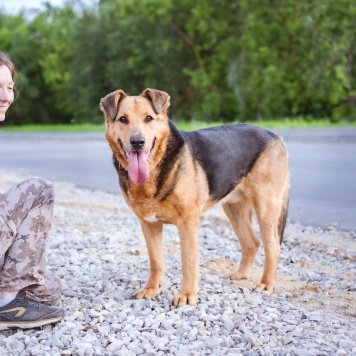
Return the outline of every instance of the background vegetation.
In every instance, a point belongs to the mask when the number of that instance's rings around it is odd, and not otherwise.
[[[15,16],[0,10],[0,49],[8,53],[17,66],[19,94],[16,105],[11,106],[7,116],[7,124],[30,124],[101,123],[103,119],[99,107],[100,98],[119,88],[133,95],[140,94],[147,86],[167,91],[173,97],[169,115],[175,119],[213,121],[251,121],[263,119],[326,118],[331,121],[356,120],[356,2],[352,0],[153,0],[102,0],[89,7],[78,1],[69,1],[59,8],[47,5],[40,11],[25,11]]]

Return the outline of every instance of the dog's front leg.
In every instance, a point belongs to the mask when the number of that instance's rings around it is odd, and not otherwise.
[[[149,223],[142,220],[140,222],[146,242],[147,247],[150,261],[150,272],[148,280],[144,288],[134,293],[132,297],[137,299],[146,298],[153,298],[157,296],[160,292],[160,288],[163,281],[164,268],[163,255],[163,250],[162,233],[163,227],[161,223]]]
[[[198,237],[198,223],[197,216],[192,215],[187,218],[181,220],[177,225],[179,233],[181,249],[182,270],[183,278],[182,284],[179,293],[174,297],[173,302],[174,306],[195,305],[197,301],[197,297],[199,280],[199,260]]]

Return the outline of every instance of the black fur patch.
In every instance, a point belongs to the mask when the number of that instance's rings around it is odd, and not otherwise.
[[[191,150],[193,156],[201,165],[206,174],[208,182],[210,196],[212,201],[218,201],[230,193],[236,186],[249,172],[252,168],[256,160],[266,147],[267,143],[278,137],[275,134],[266,130],[252,125],[242,124],[230,124],[189,132],[184,132],[183,135]]]
[[[114,154],[113,155],[113,163],[116,169],[117,173],[119,177],[119,183],[121,188],[125,195],[127,195],[127,192],[130,184],[129,179],[128,173],[121,165]]]
[[[175,127],[173,123],[169,120],[170,135],[168,136],[166,151],[162,159],[157,168],[160,172],[157,179],[156,188],[156,192],[154,196],[156,199],[162,192],[163,188],[166,190],[163,195],[163,196],[158,199],[162,201],[166,199],[173,191],[177,182],[179,174],[179,166],[176,172],[173,181],[170,187],[165,187],[165,183],[170,172],[173,168],[178,158],[182,148],[185,142],[183,137],[179,130]]]

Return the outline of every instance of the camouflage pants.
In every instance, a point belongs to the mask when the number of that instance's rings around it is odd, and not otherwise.
[[[46,261],[46,255],[54,205],[54,189],[52,183],[41,178],[29,178],[16,185],[0,196],[0,291],[26,290],[26,294],[35,299],[49,304],[60,296],[60,281],[53,273],[45,269]]]

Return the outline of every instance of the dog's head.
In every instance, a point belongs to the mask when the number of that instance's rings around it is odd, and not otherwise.
[[[100,103],[100,107],[104,114],[106,122],[106,137],[116,157],[126,170],[128,171],[130,179],[134,184],[141,184],[145,183],[149,175],[150,168],[154,167],[159,161],[163,154],[162,149],[162,143],[167,139],[169,132],[167,114],[167,110],[170,104],[170,97],[166,92],[153,89],[145,89],[143,93],[139,96],[129,96],[122,90],[118,90],[101,99]]]

